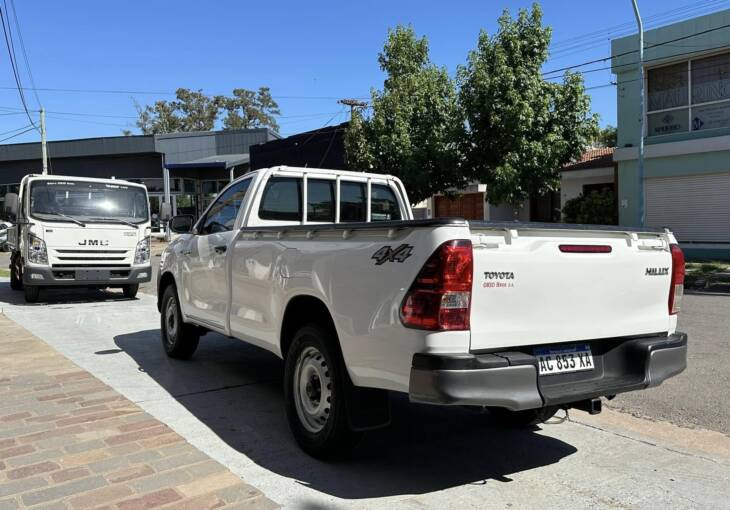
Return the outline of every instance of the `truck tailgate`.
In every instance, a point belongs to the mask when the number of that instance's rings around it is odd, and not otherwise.
[[[474,248],[474,280],[471,308],[471,351],[498,349],[507,347],[566,342],[664,332],[669,331],[671,322],[668,310],[672,258],[669,249],[669,239],[664,233],[545,229],[499,229],[471,226],[472,241]]]

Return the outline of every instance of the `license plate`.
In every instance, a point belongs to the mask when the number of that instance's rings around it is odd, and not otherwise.
[[[540,348],[535,350],[535,354],[538,359],[539,376],[594,370],[594,366],[593,357],[589,345],[585,344],[579,344],[567,347],[554,348]]]
[[[109,270],[76,270],[75,279],[78,281],[104,280],[109,278]]]

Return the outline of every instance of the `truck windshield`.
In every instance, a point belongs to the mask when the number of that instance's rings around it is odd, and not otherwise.
[[[30,190],[30,214],[43,220],[99,223],[110,221],[117,223],[125,222],[139,224],[146,222],[149,217],[147,194],[143,188],[121,184],[75,181],[38,180],[31,183]]]

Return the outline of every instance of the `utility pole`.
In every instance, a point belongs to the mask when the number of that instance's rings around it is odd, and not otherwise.
[[[46,128],[45,119],[45,109],[41,106],[40,113],[40,125],[41,137],[42,159],[42,175],[48,175],[47,154]]]
[[[637,23],[639,32],[639,56],[638,63],[640,94],[639,106],[640,112],[639,123],[639,127],[638,168],[637,176],[638,180],[638,205],[639,225],[644,227],[645,221],[644,172],[644,110],[645,94],[644,71],[644,33],[643,24],[637,3],[637,0],[632,0],[633,8]]]
[[[336,101],[340,104],[350,107],[351,117],[351,120],[356,108],[363,108],[367,107],[368,103],[366,102],[355,99],[348,99],[347,98]]]

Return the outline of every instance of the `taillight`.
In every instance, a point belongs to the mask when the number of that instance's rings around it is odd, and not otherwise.
[[[452,240],[444,243],[430,256],[417,276],[404,299],[401,309],[401,320],[406,327],[430,330],[469,330],[469,321],[473,272],[473,259],[472,244],[470,240]]]
[[[669,295],[668,307],[670,315],[677,314],[680,310],[681,301],[683,294],[683,285],[685,274],[685,261],[683,253],[680,247],[676,244],[671,244],[670,249],[672,258],[671,285]]]

